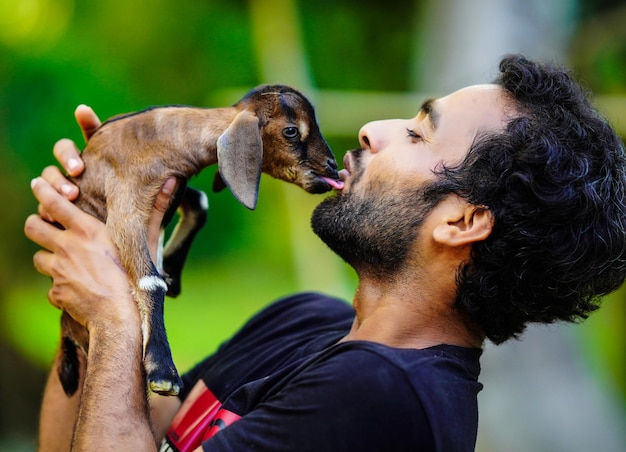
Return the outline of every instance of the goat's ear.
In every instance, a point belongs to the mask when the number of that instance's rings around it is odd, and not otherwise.
[[[257,201],[262,165],[263,151],[258,118],[251,112],[244,110],[238,114],[230,125],[219,138],[217,142],[217,152],[219,173],[222,179],[237,199],[249,209],[255,209]]]

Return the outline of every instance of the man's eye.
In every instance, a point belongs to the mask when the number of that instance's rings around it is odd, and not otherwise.
[[[422,138],[422,136],[416,133],[414,130],[406,128],[408,136],[414,139],[415,140],[421,140]]]

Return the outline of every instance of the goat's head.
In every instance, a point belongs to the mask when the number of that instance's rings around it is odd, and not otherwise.
[[[249,208],[255,208],[257,193],[238,192],[234,179],[245,179],[253,186],[256,178],[256,190],[258,190],[258,180],[261,171],[276,178],[298,185],[310,193],[323,193],[340,185],[336,160],[320,131],[316,119],[313,106],[301,93],[294,89],[283,85],[264,85],[254,89],[244,96],[235,106],[240,112],[231,125],[218,142],[218,161],[221,176],[238,199]],[[242,150],[237,151],[238,159],[236,172],[245,174],[230,174],[223,163],[234,147]],[[248,151],[253,148],[260,148],[258,156],[251,156]]]

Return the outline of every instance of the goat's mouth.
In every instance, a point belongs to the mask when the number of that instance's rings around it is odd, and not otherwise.
[[[335,179],[324,176],[320,176],[321,179],[325,182],[333,189],[339,190],[343,189],[344,183],[342,180]]]
[[[344,185],[343,181],[339,179],[339,175],[335,174],[333,178],[325,175],[321,175],[313,172],[310,172],[304,183],[303,188],[308,192],[314,194],[319,194],[327,192],[333,189],[338,190],[342,190]]]

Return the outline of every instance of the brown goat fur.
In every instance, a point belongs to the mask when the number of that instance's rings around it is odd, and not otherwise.
[[[331,189],[339,178],[335,159],[319,130],[312,105],[300,92],[282,85],[264,85],[251,91],[232,107],[207,109],[181,106],[158,107],[112,118],[103,124],[90,139],[82,154],[86,169],[82,175],[73,179],[81,191],[76,203],[80,208],[106,222],[107,230],[119,251],[122,265],[126,270],[142,316],[144,362],[150,390],[161,394],[176,395],[182,384],[172,360],[163,322],[163,303],[166,292],[174,296],[178,294],[180,273],[187,252],[195,234],[204,222],[206,211],[201,194],[187,186],[187,180],[206,167],[217,163],[216,186],[227,185],[237,199],[249,208],[255,209],[261,172],[300,186],[310,193],[322,193]],[[181,215],[180,222],[166,246],[163,265],[170,275],[164,274],[160,263],[152,262],[147,245],[147,226],[157,194],[166,180],[173,176],[177,181],[175,193],[165,221],[170,220],[174,210],[180,206]],[[59,375],[65,391],[69,396],[77,390],[79,377],[75,346],[88,349],[87,339],[77,331],[76,323],[65,313],[62,318],[63,356],[59,368]]]

